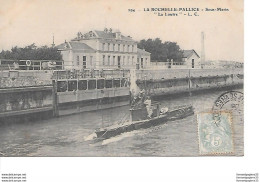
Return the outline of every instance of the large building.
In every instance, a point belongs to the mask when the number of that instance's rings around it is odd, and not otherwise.
[[[137,48],[137,41],[133,40],[131,36],[123,36],[119,30],[114,30],[105,28],[104,31],[93,30],[83,34],[84,33],[78,32],[77,37],[68,42],[65,41],[64,43],[57,46],[58,50],[61,52],[64,62],[64,69],[111,69],[125,69],[138,68],[143,69],[147,68],[150,64],[150,53],[143,50]]]

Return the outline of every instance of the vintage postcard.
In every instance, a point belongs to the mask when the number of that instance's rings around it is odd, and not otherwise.
[[[0,0],[0,157],[57,156],[85,157],[94,156],[128,156],[168,156],[172,157],[187,156],[244,156],[244,96],[243,92],[244,76],[244,0],[198,0],[194,1],[186,0],[130,0],[75,0],[38,0],[8,1]]]

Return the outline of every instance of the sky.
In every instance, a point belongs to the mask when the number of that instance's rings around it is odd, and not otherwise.
[[[22,47],[34,43],[38,46],[47,45],[51,46],[53,34],[55,38],[55,44],[57,45],[76,37],[77,32],[85,33],[91,30],[103,30],[105,27],[114,29],[118,29],[126,36],[130,35],[133,39],[138,41],[142,39],[155,38],[159,38],[164,41],[170,41],[177,42],[182,50],[194,49],[200,56],[201,52],[201,32],[205,33],[205,41],[204,39],[206,60],[230,60],[243,62],[244,58],[244,11],[243,0],[180,0],[111,0],[7,0],[0,0],[0,50],[8,50],[15,46]],[[186,16],[182,15],[174,16],[159,16],[150,11],[144,11],[144,8],[201,8],[197,16]],[[226,8],[230,11],[205,11],[205,8]],[[129,12],[129,9],[135,9],[135,12]],[[167,11],[166,13],[175,13]],[[189,13],[194,15],[194,12]],[[165,12],[159,12],[164,14]],[[188,12],[182,12],[183,14]]]

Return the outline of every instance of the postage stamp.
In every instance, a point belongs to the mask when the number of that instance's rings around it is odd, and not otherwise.
[[[231,113],[229,112],[222,111],[220,112],[208,112],[198,113],[197,115],[198,129],[199,145],[199,149],[200,155],[214,155],[232,153],[234,152],[233,140],[232,121]]]

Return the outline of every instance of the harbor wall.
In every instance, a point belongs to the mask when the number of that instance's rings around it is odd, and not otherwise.
[[[4,118],[10,116],[16,116],[34,113],[48,112],[55,116],[71,114],[87,111],[98,110],[130,104],[130,92],[132,88],[138,91],[145,89],[152,96],[159,96],[183,93],[190,93],[210,89],[215,89],[228,87],[232,88],[239,85],[243,85],[244,78],[243,69],[180,69],[176,70],[170,69],[163,70],[136,70],[124,72],[120,72],[111,70],[106,72],[99,72],[95,73],[87,72],[79,77],[69,74],[56,74],[52,71],[0,71],[0,118]],[[127,84],[129,78],[131,83]]]
[[[48,112],[48,114],[52,115],[53,109],[53,89],[51,77],[52,77],[52,71],[44,71],[36,70],[32,71],[18,70],[7,70],[3,71],[0,71],[0,121],[5,120],[10,118],[15,119],[22,115],[36,115],[40,113],[44,113]]]
[[[51,78],[53,74],[52,71],[44,71],[36,70],[38,71],[32,70],[33,71],[17,70],[11,70],[9,71],[0,71],[0,89],[3,88],[13,88],[26,87],[35,86],[50,85],[52,84],[52,80]]]
[[[52,113],[53,107],[53,97],[52,93],[53,91],[53,87],[51,86],[38,86],[36,87],[26,87],[14,88],[0,89],[0,120],[2,120],[6,117],[17,116],[35,113],[50,112]]]
[[[175,94],[189,92],[189,93],[197,91],[222,88],[229,87],[235,87],[239,85],[243,85],[243,78],[244,74],[243,73],[243,69],[229,69],[231,70],[223,69],[180,69],[176,70],[168,69],[163,70],[140,70],[136,71],[136,83],[140,90],[144,89],[152,96],[157,96]]]

